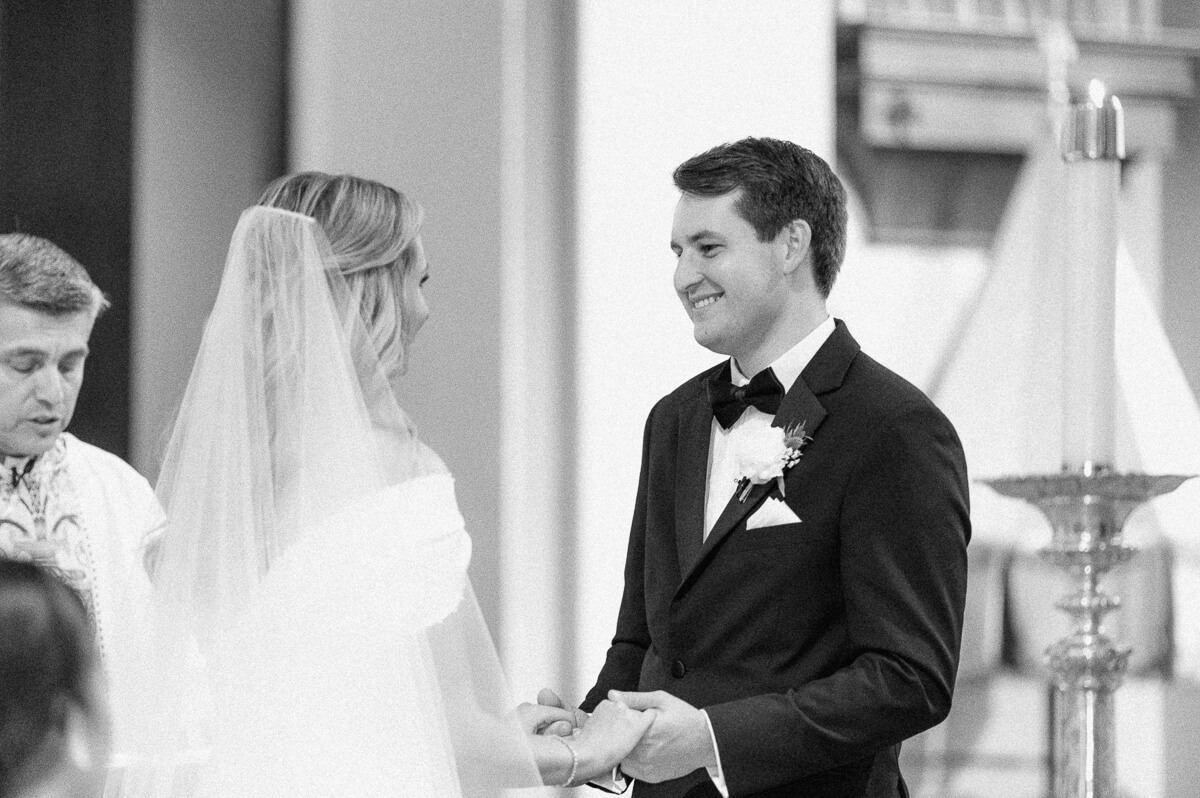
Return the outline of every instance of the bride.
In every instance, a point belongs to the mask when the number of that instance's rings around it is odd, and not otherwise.
[[[455,500],[453,479],[438,456],[421,442],[395,397],[415,337],[429,314],[421,286],[427,278],[418,207],[404,195],[380,183],[348,176],[306,173],[280,178],[242,215],[233,236],[221,284],[166,454],[157,490],[170,522],[151,559],[157,598],[142,641],[128,641],[114,702],[124,767],[110,792],[125,795],[295,796],[488,796],[512,787],[580,784],[612,769],[636,743],[652,718],[617,703],[602,703],[584,729],[571,738],[535,734],[563,711],[525,705],[515,713],[466,573],[471,545]]]

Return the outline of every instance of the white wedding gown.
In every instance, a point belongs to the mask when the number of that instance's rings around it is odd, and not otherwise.
[[[163,466],[157,491],[169,518],[154,570],[155,600],[149,609],[129,607],[127,613],[141,616],[140,634],[119,646],[113,700],[120,769],[110,781],[108,795],[123,798],[359,798],[390,796],[489,798],[507,788],[540,786],[540,779],[467,575],[471,546],[449,476],[439,458],[420,442],[403,412],[319,228],[311,218],[272,208],[246,210],[235,232],[222,282]]]
[[[203,793],[213,796],[323,796],[344,794],[351,784],[355,795],[460,796],[454,751],[425,629],[449,617],[463,599],[470,548],[448,474],[409,479],[329,518],[300,537],[264,577],[261,591],[223,643],[224,668],[241,677],[228,687],[234,692],[222,705],[226,716],[217,719],[223,750],[214,752],[215,767]]]

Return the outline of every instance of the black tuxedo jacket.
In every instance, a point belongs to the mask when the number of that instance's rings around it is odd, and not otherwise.
[[[803,421],[812,439],[785,478],[785,501],[801,522],[747,530],[746,520],[777,487],[774,481],[755,487],[743,502],[732,498],[706,541],[702,538],[712,415],[704,383],[725,364],[692,378],[656,404],[646,422],[641,472],[625,568],[625,587],[615,636],[600,675],[582,706],[590,710],[612,689],[666,691],[708,711],[731,796],[905,797],[897,762],[900,741],[940,722],[949,711],[958,658],[966,585],[966,548],[970,534],[966,467],[959,439],[948,420],[920,391],[864,354],[840,320],[832,334],[787,393],[773,423],[784,428]],[[677,780],[635,784],[635,796],[719,796],[704,769]]]

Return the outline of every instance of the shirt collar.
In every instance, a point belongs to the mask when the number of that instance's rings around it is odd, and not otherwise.
[[[3,455],[0,462],[0,466],[5,470],[15,469],[21,471],[25,469],[31,459],[35,459],[36,456],[13,456]]]
[[[770,365],[775,375],[787,391],[820,348],[832,334],[835,328],[833,316],[828,316],[818,326]],[[737,364],[735,359],[730,357],[731,380],[734,385],[743,385],[749,382],[750,378],[742,373]]]
[[[4,474],[11,474],[14,470],[18,473],[41,471],[54,466],[61,461],[65,450],[65,435],[59,435],[53,446],[45,452],[39,455],[27,456],[18,456],[0,455],[0,477]]]

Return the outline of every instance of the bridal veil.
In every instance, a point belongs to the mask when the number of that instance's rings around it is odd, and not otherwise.
[[[495,651],[466,576],[471,546],[454,498],[453,481],[436,455],[421,443],[394,395],[395,368],[383,362],[320,227],[311,217],[258,205],[244,212],[233,236],[219,291],[165,457],[157,490],[170,520],[153,559],[155,599],[136,636],[113,645],[113,701],[120,766],[110,781],[110,796],[490,796],[508,787],[540,786],[535,764],[519,728]]]

